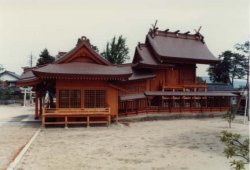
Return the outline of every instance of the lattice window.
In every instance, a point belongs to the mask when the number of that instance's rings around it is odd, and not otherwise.
[[[85,90],[84,95],[84,107],[87,108],[101,108],[105,107],[106,91],[104,90]]]
[[[62,108],[69,108],[69,90],[59,90],[59,107]]]
[[[81,91],[79,90],[70,90],[70,107],[73,108],[80,108],[81,106]]]
[[[80,108],[81,106],[81,91],[79,90],[59,90],[59,108]]]

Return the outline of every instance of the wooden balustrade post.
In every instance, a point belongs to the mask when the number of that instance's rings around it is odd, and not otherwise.
[[[42,105],[42,108],[40,109],[42,112],[41,117],[42,115],[42,127],[46,127],[45,126],[46,121],[45,123],[46,120],[45,113],[45,109]]]
[[[89,123],[90,119],[88,115],[87,117],[87,127],[89,127]]]
[[[65,128],[68,128],[68,118],[69,117],[65,116]]]
[[[40,95],[39,100],[39,118],[42,114],[42,109],[43,105],[42,102],[42,97]]]

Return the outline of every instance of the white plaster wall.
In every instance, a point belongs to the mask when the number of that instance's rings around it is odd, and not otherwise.
[[[7,80],[8,81],[18,80],[16,78],[8,74],[4,74],[0,76],[0,80],[5,81]]]

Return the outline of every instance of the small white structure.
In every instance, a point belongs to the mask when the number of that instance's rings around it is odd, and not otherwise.
[[[21,93],[24,93],[23,105],[25,108],[25,106],[34,104],[33,99],[35,98],[33,96],[34,92],[32,91],[32,87],[27,87],[25,88],[19,88],[21,89]],[[30,95],[28,102],[27,99],[27,94],[29,94],[29,97]]]
[[[1,81],[5,82],[5,86],[14,86],[16,85],[16,81],[20,79],[20,76],[15,73],[10,71],[5,70],[1,72],[0,75],[0,81]]]

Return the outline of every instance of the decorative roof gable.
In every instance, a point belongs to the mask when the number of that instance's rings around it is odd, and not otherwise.
[[[84,37],[79,38],[75,48],[61,56],[59,54],[59,58],[54,62],[57,64],[67,63],[76,62],[87,63],[91,63],[105,65],[110,65],[110,62],[106,60],[91,48],[91,45],[88,38]]]

